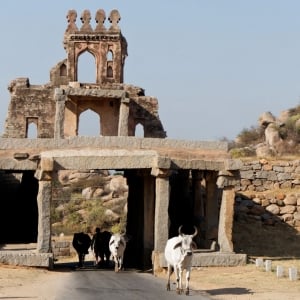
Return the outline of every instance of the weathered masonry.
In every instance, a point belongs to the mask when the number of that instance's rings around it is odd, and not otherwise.
[[[232,234],[234,198],[234,186],[239,177],[240,161],[231,159],[228,152],[226,143],[177,140],[168,139],[158,115],[158,102],[156,98],[145,95],[144,89],[124,83],[124,66],[127,55],[127,42],[119,29],[120,13],[114,9],[108,17],[109,27],[105,27],[106,13],[101,9],[95,13],[96,26],[92,27],[90,11],[86,10],[81,14],[82,27],[78,28],[76,24],[77,12],[72,10],[67,13],[68,24],[64,37],[64,47],[68,56],[50,70],[50,82],[44,85],[31,85],[28,78],[16,78],[9,86],[11,97],[3,136],[0,140],[0,187],[11,196],[1,201],[2,210],[7,214],[0,218],[1,228],[6,228],[1,235],[1,244],[14,243],[36,243],[36,250],[0,251],[0,262],[51,267],[53,263],[51,239],[51,218],[50,209],[53,181],[58,170],[123,170],[129,188],[128,199],[127,233],[133,237],[126,260],[134,267],[144,268],[165,266],[163,251],[167,238],[176,235],[181,224],[188,233],[195,225],[200,233],[196,239],[199,249],[195,254],[194,265],[234,265],[246,263],[246,255],[233,253]],[[89,110],[98,116],[99,135],[95,137],[79,136],[80,116]],[[78,82],[80,55],[91,55],[95,63],[95,83]],[[136,137],[136,126],[143,126],[143,137]],[[33,126],[36,136],[29,136]],[[7,228],[18,228],[17,232]]]

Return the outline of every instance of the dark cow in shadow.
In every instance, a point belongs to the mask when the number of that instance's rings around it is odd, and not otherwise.
[[[85,255],[89,253],[88,250],[91,245],[91,239],[89,235],[83,232],[79,232],[81,233],[74,233],[72,244],[77,253],[78,257],[78,267],[84,267]]]
[[[95,262],[98,267],[109,267],[110,259],[110,255],[111,255],[109,247],[109,241],[111,237],[112,234],[110,232],[106,231],[101,232],[99,228],[97,226],[95,234],[93,236],[91,244],[91,248],[93,251],[95,258]]]

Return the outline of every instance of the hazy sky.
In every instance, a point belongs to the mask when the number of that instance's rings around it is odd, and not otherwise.
[[[159,116],[167,133],[168,138],[194,140],[216,140],[226,137],[232,140],[245,128],[257,125],[257,120],[263,112],[270,111],[277,117],[281,111],[300,105],[300,0],[153,0],[149,1],[135,0],[9,0],[0,2],[1,53],[0,58],[0,134],[4,133],[4,125],[10,97],[7,87],[11,80],[20,77],[28,77],[31,84],[47,84],[50,80],[50,69],[67,56],[62,44],[67,22],[66,16],[69,9],[77,10],[77,26],[81,27],[80,15],[84,9],[90,10],[92,17],[91,26],[95,27],[94,15],[99,8],[104,9],[108,18],[111,9],[118,9],[121,16],[119,26],[128,43],[128,56],[125,63],[124,83],[131,84],[144,88],[146,95],[157,97],[159,104]],[[87,129],[91,130],[87,121],[85,125]]]

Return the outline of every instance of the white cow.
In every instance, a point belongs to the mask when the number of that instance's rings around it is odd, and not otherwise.
[[[121,234],[117,233],[111,236],[109,243],[109,248],[115,264],[115,272],[118,272],[123,269],[123,266],[124,252],[126,248],[126,244],[128,240],[127,236],[125,234]]]
[[[182,225],[179,228],[179,235],[175,237],[169,239],[166,244],[165,251],[165,258],[167,262],[168,270],[168,275],[167,290],[170,291],[170,277],[174,269],[174,271],[176,278],[176,288],[177,294],[183,293],[182,282],[183,270],[186,270],[186,282],[185,286],[186,290],[186,295],[190,294],[189,293],[189,285],[190,275],[192,264],[193,250],[197,248],[197,247],[193,239],[197,234],[198,232],[196,227],[194,227],[195,231],[192,235],[187,235],[182,233]]]

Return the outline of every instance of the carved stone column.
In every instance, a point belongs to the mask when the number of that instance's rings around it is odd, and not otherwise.
[[[118,136],[128,136],[128,127],[129,109],[129,105],[130,99],[125,97],[121,99],[120,109],[119,116],[118,132]]]
[[[50,210],[51,196],[52,186],[51,181],[39,181],[39,189],[37,198],[38,206],[38,232],[37,251],[40,253],[51,253],[51,231]]]
[[[218,235],[218,239],[220,250],[220,252],[233,252],[233,243],[232,239],[233,231],[234,213],[235,193],[235,187],[240,180],[239,176],[239,172],[227,171],[220,171],[218,176],[217,183],[218,187],[223,189],[221,205],[220,210],[219,224]]]
[[[156,193],[155,213],[154,236],[154,249],[157,251],[164,251],[165,246],[168,239],[169,223],[168,209],[170,192],[169,189],[169,170],[158,169],[154,170],[153,168],[151,174],[156,176],[156,188],[155,195]]]
[[[152,254],[152,258],[154,273],[159,269],[161,257],[163,254],[166,243],[168,239],[169,225],[168,207],[169,203],[169,197],[170,193],[169,188],[169,170],[154,168],[152,168],[151,175],[156,176],[156,180],[155,195],[155,210],[154,233],[154,250]]]
[[[219,211],[219,197],[220,195],[218,187],[216,183],[217,181],[217,173],[212,171],[209,171],[205,177],[206,181],[207,202],[206,205],[206,242],[210,243],[215,240],[215,242],[218,238]],[[210,247],[210,244],[206,245]]]
[[[54,131],[54,138],[57,139],[64,138],[64,119],[65,109],[66,95],[64,94],[64,90],[56,87],[54,95],[54,99],[56,103],[55,121],[54,126],[55,124]]]
[[[50,217],[51,213],[50,204],[51,206],[52,192],[52,180],[53,160],[49,158],[41,160],[41,169],[36,171],[35,176],[39,181],[39,188],[37,197],[38,213],[38,228],[37,251],[40,253],[51,253],[51,221]]]
[[[195,225],[197,228],[199,234],[194,238],[194,239],[199,247],[201,242],[201,240],[200,242],[202,229],[201,227],[205,213],[205,204],[204,200],[202,196],[202,188],[203,190],[202,184],[202,180],[204,175],[202,171],[197,170],[193,170],[192,173],[192,184],[194,199],[194,207],[193,211],[195,223]]]
[[[151,267],[151,255],[154,248],[154,226],[155,204],[155,178],[147,173],[143,175],[144,183],[144,203],[143,207],[144,213],[144,222],[143,226],[144,230],[143,235],[144,257],[143,259],[144,263],[144,267]]]
[[[232,232],[233,228],[234,207],[235,193],[234,188],[233,186],[229,186],[224,188],[223,192],[221,205],[220,210],[219,228],[218,233],[218,241],[220,249],[220,252],[233,252]]]

